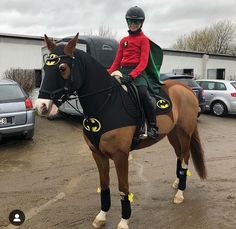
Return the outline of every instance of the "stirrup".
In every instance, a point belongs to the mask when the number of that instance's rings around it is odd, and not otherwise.
[[[140,133],[139,138],[142,139],[146,139],[148,136],[147,131],[147,127],[146,122],[145,124],[141,130]]]
[[[154,140],[157,140],[159,136],[159,134],[158,127],[149,127],[149,128],[147,132],[148,137]]]

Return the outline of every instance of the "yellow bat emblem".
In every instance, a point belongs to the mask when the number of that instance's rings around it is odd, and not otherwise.
[[[93,118],[88,118],[90,119],[85,119],[83,120],[83,124],[84,128],[88,131],[94,132],[98,132],[101,128],[101,124],[97,119]]]
[[[46,60],[45,63],[45,64],[49,66],[56,65],[60,60],[60,58],[55,54],[49,54],[49,55]]]
[[[167,109],[170,105],[168,101],[162,99],[157,102],[157,107],[159,107],[161,109]]]

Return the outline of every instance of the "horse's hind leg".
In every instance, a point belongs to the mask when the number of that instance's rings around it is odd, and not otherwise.
[[[168,136],[168,138],[173,147],[174,147],[177,158],[176,175],[176,179],[173,184],[173,187],[177,189],[178,187],[178,190],[174,198],[174,203],[179,204],[183,202],[184,198],[183,193],[186,187],[187,174],[189,158],[190,156],[190,136],[183,131],[175,129]]]
[[[168,135],[169,136],[167,136],[170,143],[173,147],[174,148],[177,159],[176,174],[176,178],[173,184],[172,185],[173,188],[176,189],[178,188],[179,182],[179,174],[181,163],[181,145],[179,140],[177,136],[177,131],[175,127]]]
[[[100,195],[101,203],[101,210],[94,220],[92,225],[96,228],[99,228],[105,225],[106,219],[106,215],[111,205],[110,191],[109,186],[109,159],[103,155],[99,152],[93,152],[93,156],[98,168],[100,179],[100,183],[101,191]]]
[[[117,229],[129,229],[128,224],[128,219],[130,218],[131,214],[131,206],[129,198],[129,193],[128,174],[128,154],[123,152],[117,152],[113,158],[117,173],[118,178],[119,188],[121,199],[122,214],[122,218],[119,224],[118,225]]]

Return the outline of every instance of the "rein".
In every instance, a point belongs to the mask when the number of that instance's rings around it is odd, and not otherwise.
[[[114,81],[112,81],[112,85],[110,87],[106,88],[100,90],[95,92],[89,93],[82,95],[78,96],[77,94],[78,98],[83,98],[88,97],[94,95],[100,94],[100,93],[108,91],[108,93],[106,99],[102,105],[101,106],[96,113],[93,113],[93,115],[98,115],[103,109],[108,102],[111,97],[113,88],[114,88]],[[86,116],[84,113],[84,115],[86,118],[87,119],[89,118],[87,114]]]
[[[100,90],[95,92],[89,93],[82,95],[78,96],[77,92],[74,93],[75,97],[76,98],[69,98],[69,99],[64,102],[66,102],[81,115],[84,116],[86,116],[88,119],[88,116],[83,113],[79,111],[78,105],[78,101],[77,99],[82,98],[88,97],[94,95],[104,92],[109,90],[109,92],[105,101],[98,110],[95,114],[96,115],[100,113],[105,106],[109,100],[111,96],[113,87],[114,87],[114,81],[111,86],[107,88],[103,89]],[[71,99],[76,99],[76,105],[76,107],[73,106],[69,101],[69,100],[73,100]]]

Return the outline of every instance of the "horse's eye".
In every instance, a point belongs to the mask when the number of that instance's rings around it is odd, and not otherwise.
[[[68,80],[70,77],[70,67],[65,63],[63,63],[59,65],[59,70],[61,74],[62,77],[66,80]]]

